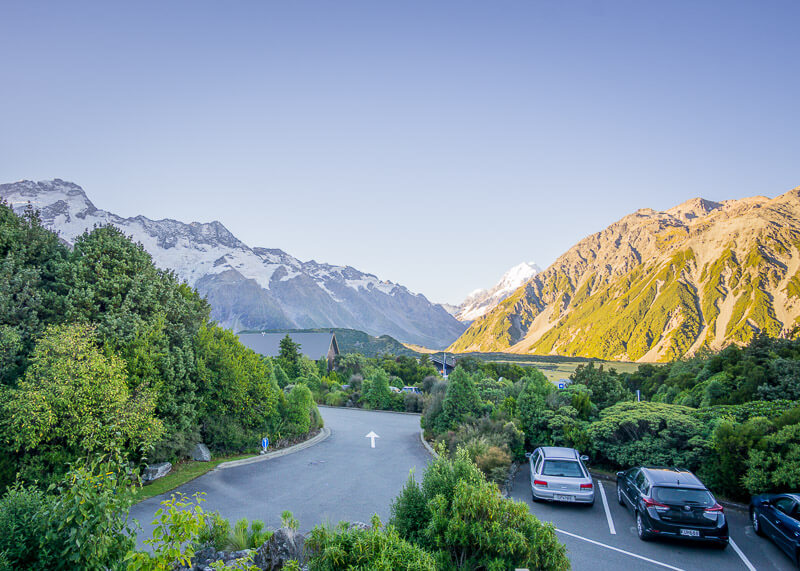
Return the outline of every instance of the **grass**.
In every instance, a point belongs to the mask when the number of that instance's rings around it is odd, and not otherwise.
[[[534,363],[534,366],[540,370],[551,382],[557,382],[561,379],[569,378],[579,365],[586,365],[585,361],[575,361],[551,364]],[[596,367],[601,365],[606,369],[614,368],[621,373],[627,373],[634,372],[638,369],[639,363],[603,361],[594,361]]]
[[[247,458],[258,455],[256,454],[238,454],[240,455],[223,456],[208,462],[187,461],[175,465],[172,470],[168,475],[142,487],[137,490],[133,501],[137,503],[172,490],[204,474],[213,469],[223,462]]]

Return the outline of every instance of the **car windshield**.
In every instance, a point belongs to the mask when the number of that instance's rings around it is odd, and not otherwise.
[[[654,500],[668,504],[711,506],[715,503],[713,498],[709,492],[705,490],[667,487],[653,487],[652,495]]]
[[[579,462],[568,460],[545,460],[542,475],[546,476],[567,477],[584,477],[584,475],[578,463]]]

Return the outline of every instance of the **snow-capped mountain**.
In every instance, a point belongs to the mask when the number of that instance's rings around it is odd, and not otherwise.
[[[375,335],[388,334],[402,341],[437,348],[445,347],[463,333],[465,327],[444,309],[402,286],[348,266],[335,266],[314,261],[303,262],[278,249],[250,247],[239,240],[218,221],[207,223],[185,223],[168,219],[155,221],[142,216],[124,218],[95,207],[79,185],[57,179],[49,181],[24,181],[0,185],[0,195],[19,213],[29,204],[40,211],[43,223],[70,244],[81,234],[99,224],[113,224],[144,246],[158,267],[173,270],[208,299],[212,308],[212,315],[220,324],[233,330],[252,329],[337,327],[357,329]]]
[[[454,314],[459,321],[466,322],[471,322],[482,316],[495,307],[540,271],[542,270],[531,262],[523,262],[509,269],[491,289],[479,289],[472,292],[457,309]]]

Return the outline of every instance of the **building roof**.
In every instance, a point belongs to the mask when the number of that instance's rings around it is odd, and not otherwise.
[[[440,353],[439,355],[431,355],[430,359],[432,363],[437,364],[441,366],[443,362],[443,359]],[[456,358],[451,356],[446,356],[446,362],[447,366],[451,368],[455,368],[456,364]]]
[[[338,346],[333,332],[308,332],[304,333],[296,332],[282,333],[243,333],[238,336],[243,344],[263,356],[278,357],[280,349],[280,342],[288,333],[292,341],[300,345],[299,352],[312,360],[316,360],[327,357],[333,343],[335,355],[339,353]]]

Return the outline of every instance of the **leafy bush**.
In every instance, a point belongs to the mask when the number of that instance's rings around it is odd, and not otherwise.
[[[463,480],[456,483],[451,502],[443,495],[436,495],[430,502],[432,518],[428,529],[435,546],[447,555],[450,563],[462,569],[505,569],[525,567],[542,570],[565,570],[570,568],[565,546],[557,540],[554,527],[551,523],[544,524],[532,515],[525,503],[503,498],[495,486],[486,482],[472,483]]]
[[[128,474],[128,467],[116,452],[103,457],[99,457],[83,465],[74,465],[59,484],[51,486],[48,494],[31,487],[27,488],[17,482],[0,501],[0,551],[10,569],[70,570],[74,569],[103,570],[120,565],[127,552],[134,546],[133,533],[128,521],[128,509],[131,503],[133,482]]]
[[[257,449],[267,429],[261,431],[249,430],[243,427],[235,417],[221,416],[213,416],[206,419],[202,426],[203,442],[213,449],[223,453],[230,453],[250,451]]]
[[[162,507],[157,510],[154,516],[152,537],[143,542],[151,547],[152,552],[129,552],[126,558],[127,568],[132,571],[169,571],[179,566],[190,566],[199,534],[206,524],[206,516],[200,504],[203,500],[200,494],[195,494],[193,500],[179,493],[161,502]]]
[[[310,389],[306,386],[302,384],[296,384],[291,390],[287,398],[286,413],[290,435],[302,435],[308,433],[311,428],[311,423],[312,419],[311,414],[312,409],[316,409]]]
[[[781,428],[776,432],[765,437],[758,443],[757,448],[749,451],[749,456],[746,463],[747,469],[742,481],[746,489],[752,493],[775,492],[800,489],[800,424],[790,424]]]
[[[196,543],[198,548],[210,545],[219,551],[226,550],[230,542],[231,530],[230,522],[215,512],[206,515],[204,522],[198,531]]]
[[[429,466],[420,486],[411,477],[392,505],[392,518],[390,523],[395,526],[400,536],[432,552],[442,568],[475,569],[505,569],[528,566],[533,569],[568,569],[569,565],[564,546],[557,541],[552,525],[540,523],[529,511],[527,505],[502,498],[494,484],[488,483],[480,471],[470,459],[467,450],[460,448],[452,458],[446,457],[441,447],[439,457]]]
[[[642,402],[622,402],[601,411],[600,420],[590,425],[587,432],[598,452],[616,467],[626,467],[647,464],[674,465],[696,470],[708,449],[704,427],[697,422],[689,408],[660,403]]]
[[[40,550],[40,545],[47,532],[48,524],[52,511],[52,498],[35,488],[26,488],[17,482],[0,500],[0,554],[4,555],[5,567],[0,563],[0,569],[46,569],[48,561],[42,559],[43,554]]]
[[[378,517],[373,516],[373,528],[365,530],[350,527],[345,523],[341,523],[335,528],[315,526],[305,544],[312,554],[308,562],[310,571],[335,571],[343,569],[370,571],[392,571],[396,570],[419,571],[435,571],[436,567],[433,558],[421,548],[403,540],[392,526],[382,529]]]

